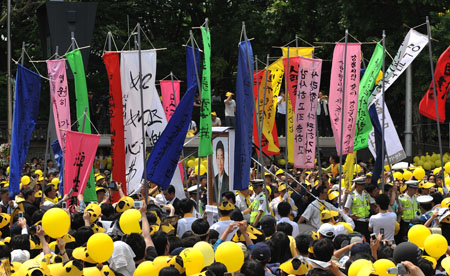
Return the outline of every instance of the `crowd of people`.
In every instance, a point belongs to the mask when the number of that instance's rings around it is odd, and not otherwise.
[[[174,275],[248,275],[307,275],[314,276],[337,275],[381,275],[402,274],[427,276],[450,273],[448,242],[450,238],[450,200],[448,188],[440,171],[422,173],[411,167],[400,170],[386,172],[383,180],[373,181],[370,166],[362,163],[356,165],[351,183],[345,181],[334,158],[330,156],[330,167],[319,170],[287,169],[278,167],[275,163],[264,168],[254,165],[248,190],[223,192],[215,207],[208,205],[207,180],[204,174],[197,185],[194,173],[185,187],[185,198],[177,198],[174,185],[164,190],[152,183],[143,184],[140,192],[132,195],[124,195],[122,183],[112,182],[107,166],[95,170],[97,201],[85,203],[83,195],[61,194],[57,168],[51,171],[53,163],[44,174],[42,160],[26,164],[20,186],[21,193],[10,199],[7,168],[0,185],[0,229],[1,233],[0,250],[2,275]],[[70,218],[70,229],[56,237],[46,224],[54,209],[64,210]],[[99,262],[88,242],[102,232],[110,237],[113,245],[111,253]]]

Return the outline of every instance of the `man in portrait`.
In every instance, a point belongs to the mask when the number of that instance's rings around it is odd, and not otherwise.
[[[216,146],[216,164],[218,172],[215,176],[214,179],[214,200],[218,205],[222,200],[222,193],[229,191],[229,177],[226,173],[224,163],[225,165],[225,153],[224,146],[222,141],[218,141],[218,142]]]

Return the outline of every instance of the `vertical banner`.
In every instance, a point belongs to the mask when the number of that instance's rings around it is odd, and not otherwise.
[[[250,42],[248,41],[241,41],[239,45],[238,67],[236,83],[236,116],[235,145],[234,180],[233,182],[235,190],[243,190],[248,188],[250,177],[250,168],[252,149],[252,129],[253,111],[253,105],[248,105],[253,101],[252,97],[253,73],[253,52]]]
[[[14,108],[12,127],[12,132],[10,154],[10,163],[9,186],[10,198],[14,199],[15,195],[20,194],[20,186],[21,174],[28,151],[30,139],[38,117],[39,103],[41,88],[41,76],[18,64],[17,66]]]
[[[78,131],[82,133],[82,119],[85,109],[87,118],[85,124],[84,133],[91,134],[90,114],[88,98],[88,94],[85,74],[83,62],[81,53],[79,49],[76,49],[66,54],[66,57],[74,76],[75,87],[76,103],[76,112],[77,120],[81,119],[80,123],[78,125]],[[83,193],[85,201],[96,201],[97,199],[95,188],[95,181],[93,173],[93,169],[90,175],[89,180]]]
[[[289,58],[289,62],[287,58],[283,58],[283,60],[285,71],[287,75],[288,89],[289,98],[291,99],[291,103],[294,108],[296,105],[297,92],[298,78],[299,66],[300,58],[301,57],[297,56],[295,57],[291,57]],[[289,63],[289,67],[290,68],[287,68],[287,63]]]
[[[355,133],[354,150],[355,151],[368,147],[368,138],[369,134],[372,129],[372,125],[368,111],[368,100],[376,81],[378,75],[382,66],[383,51],[383,47],[377,42],[376,46],[366,70],[360,82],[359,87],[358,107]]]
[[[450,87],[450,47],[448,47],[441,55],[437,62],[434,74],[434,77],[437,85],[436,89],[437,99],[437,103],[440,123],[443,123],[445,120],[445,104]],[[419,106],[419,111],[423,116],[427,117],[436,121],[437,119],[434,96],[433,82],[431,82],[429,88],[422,99]]]
[[[71,125],[70,110],[69,97],[66,73],[66,64],[64,59],[60,59],[58,60],[47,60],[47,65],[49,80],[50,92],[50,96],[52,101],[52,105],[56,131],[59,143],[63,152],[65,152],[65,132],[62,130],[71,130]]]
[[[195,63],[197,67],[194,66],[194,57],[192,47],[188,46],[186,46],[186,57],[187,77],[187,84],[188,90],[192,85],[197,84],[197,75],[200,76],[200,67],[199,65],[201,64],[200,53],[198,48],[194,48],[195,56]],[[194,69],[197,69],[197,73],[197,74],[196,74],[196,70]]]
[[[316,113],[320,83],[322,64],[322,59],[312,59],[301,57],[299,59],[297,94],[296,97],[296,104],[294,112],[294,124],[295,128],[294,133],[294,167],[299,168],[314,168],[315,163],[316,143]]]
[[[294,107],[293,100],[295,100],[295,95],[291,96],[290,93],[286,104],[287,128],[287,145],[286,145],[288,152],[288,160],[286,160],[290,163],[294,163],[294,142],[293,144],[294,138]],[[289,57],[301,56],[309,58],[313,58],[314,47],[283,47],[282,52],[283,58],[287,58],[287,54],[289,51]],[[286,68],[283,69],[286,70]]]
[[[59,143],[57,139],[51,143],[51,147],[54,155],[54,158],[56,162],[58,168],[64,168],[64,155]],[[59,178],[60,182],[59,183],[59,190],[60,194],[64,194],[64,169],[60,169],[59,174]],[[66,134],[67,133],[64,133],[64,138]]]
[[[347,43],[347,53],[346,60],[344,60],[344,54],[346,45],[343,43],[338,43],[335,47],[333,57],[331,72],[329,104],[330,115],[330,119],[338,155],[341,153],[340,145],[341,139],[341,131],[343,131],[343,142],[342,155],[348,154],[353,152],[355,129],[358,104],[358,98],[361,51],[361,44],[357,43]],[[344,115],[342,119],[343,93],[345,89],[345,106]],[[344,61],[346,67],[346,71],[344,75]],[[343,129],[341,129],[341,120],[343,120]],[[345,88],[343,87],[344,79],[345,74]]]
[[[265,83],[266,85],[266,95],[265,104],[263,108],[264,119],[263,121],[262,132],[266,138],[268,143],[268,150],[272,152],[279,152],[280,150],[275,143],[274,136],[272,132],[276,126],[275,121],[277,109],[277,102],[283,79],[284,71],[282,64],[282,60],[281,58],[268,66],[267,85],[263,75],[263,79],[259,87],[259,91],[260,97],[264,97]],[[285,135],[283,132],[278,135]]]
[[[202,78],[201,91],[201,98],[200,119],[199,138],[199,142],[198,157],[204,157],[210,155],[213,153],[211,140],[212,136],[212,130],[211,107],[211,72],[210,68],[211,46],[211,41],[209,29],[202,27],[201,28],[204,51],[204,57]]]
[[[266,101],[264,101],[264,82],[263,79],[266,73],[266,70],[260,70],[254,72],[254,87],[253,87],[255,102],[260,107],[256,107],[256,111],[258,118],[253,117],[253,140],[257,148],[257,152],[259,149],[259,144],[258,127],[256,124],[256,120],[258,120],[258,124],[260,123],[258,119],[263,117],[264,111],[264,103],[270,100],[266,97]],[[273,124],[272,132],[268,132],[272,135],[273,143],[277,149],[276,151],[269,151],[269,144],[268,140],[265,135],[267,133],[262,133],[261,137],[262,143],[262,149],[265,154],[270,156],[275,155],[280,153],[279,146],[279,142],[277,128],[276,124]],[[261,92],[261,85],[263,89]]]
[[[161,79],[160,84],[162,99],[163,108],[167,119],[167,121],[169,121],[175,111],[176,108],[180,101],[180,82],[182,81],[176,80],[173,81],[169,80],[162,80]]]
[[[385,72],[385,76],[384,80],[385,84],[385,92],[390,87],[414,60],[424,48],[428,44],[428,39],[427,35],[422,34],[418,32],[411,28],[401,45],[392,63]],[[375,88],[370,97],[368,102],[370,103],[374,100],[376,95],[382,92],[382,82],[380,82]]]
[[[149,114],[149,121],[148,125],[146,129],[147,136],[149,137],[149,145],[147,146],[153,147],[156,143],[167,125],[167,121],[164,110],[159,97],[156,87],[154,87],[152,92],[153,94],[153,100],[151,103],[151,108]]]
[[[151,111],[152,103],[155,91],[156,61],[156,50],[147,50],[142,52],[141,56],[142,74],[143,114],[141,114],[141,97],[139,73],[139,56],[137,51],[129,51],[121,53],[120,71],[122,91],[123,117],[124,126],[125,158],[127,190],[128,194],[132,194],[139,189],[141,180],[144,172],[144,155],[147,151],[143,147],[143,134],[141,129],[142,119],[146,130],[155,119]]]
[[[125,194],[127,194],[126,188],[125,163],[124,127],[123,116],[122,91],[121,87],[120,64],[119,54],[116,52],[108,52],[103,55],[103,59],[105,64],[109,82],[109,114],[110,118],[111,140],[112,177],[114,181],[122,183],[122,188]],[[112,201],[116,201],[114,197]]]
[[[68,194],[72,188],[73,191],[72,196],[76,196],[84,191],[90,173],[92,168],[100,137],[100,135],[88,134],[71,131],[66,131],[66,148],[64,169],[65,173],[64,178],[65,176],[64,194]],[[97,202],[97,199],[93,200]]]
[[[390,163],[394,164],[399,162],[406,158],[406,154],[404,150],[396,129],[386,104],[385,105],[385,138],[386,136],[385,145],[385,151],[389,158]],[[379,121],[378,125],[380,126],[379,132],[381,137],[382,108],[382,94],[378,94],[368,110],[370,114],[370,108],[374,109],[376,116],[371,115],[371,121]],[[378,148],[378,146],[375,142],[376,129],[375,126],[369,135],[369,149],[375,158],[381,154],[381,143]],[[383,164],[387,166],[387,157]],[[379,150],[380,154],[376,154]]]

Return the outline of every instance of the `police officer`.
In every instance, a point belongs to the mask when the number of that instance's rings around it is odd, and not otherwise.
[[[249,209],[250,209],[250,222],[253,226],[257,226],[259,222],[262,217],[269,213],[267,209],[268,204],[266,194],[265,196],[263,188],[264,180],[260,179],[254,179],[256,180],[252,180],[253,190],[255,195]]]
[[[360,233],[366,237],[366,240],[369,240],[369,234],[368,227],[370,212],[370,197],[368,193],[364,190],[366,183],[366,177],[359,177],[353,180],[355,184],[355,190],[350,193],[345,204],[344,208],[344,212],[350,216],[353,220],[355,222],[355,226],[354,230]],[[349,214],[350,209],[351,213]]]
[[[409,232],[410,224],[411,220],[418,218],[421,214],[417,200],[417,196],[418,186],[419,181],[415,180],[406,180],[407,189],[405,193],[399,196],[399,202],[402,209],[400,225],[400,231],[398,235],[399,242],[406,241],[408,230]]]

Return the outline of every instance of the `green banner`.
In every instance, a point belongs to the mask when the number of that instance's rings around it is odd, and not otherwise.
[[[88,94],[84,66],[81,53],[79,49],[76,49],[66,54],[67,60],[74,76],[75,87],[76,105],[76,113],[78,121],[78,131],[86,133],[91,135],[90,113],[89,109]],[[94,175],[92,170],[87,184],[86,185],[84,193],[84,201],[88,202],[91,201],[97,201],[97,197],[96,192]],[[86,108],[87,112],[87,117],[84,128],[84,131],[82,131],[83,119],[83,115]]]
[[[371,93],[374,87],[376,79],[379,74],[382,65],[383,51],[383,47],[378,43],[375,48],[367,68],[360,82],[359,88],[359,92],[358,105],[356,127],[355,131],[354,150],[355,151],[368,147],[368,139],[369,134],[372,129],[372,124],[369,116],[368,109],[368,100]]]
[[[204,27],[201,27],[202,37],[204,50],[204,59],[202,75],[201,100],[200,118],[199,139],[199,147],[198,156],[202,157],[207,156],[213,154],[212,143],[211,141],[212,137],[212,130],[211,107],[211,73],[210,68],[211,46],[210,31]]]

